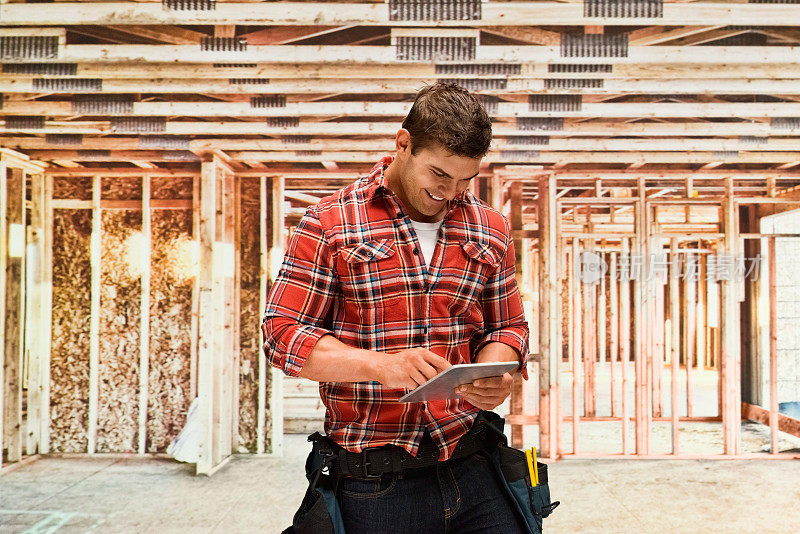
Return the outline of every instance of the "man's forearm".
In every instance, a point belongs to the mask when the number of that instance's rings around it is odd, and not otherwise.
[[[377,352],[355,348],[345,344],[332,335],[325,335],[319,339],[308,356],[300,372],[301,377],[320,382],[357,382],[378,380]]]
[[[520,358],[519,354],[513,347],[501,342],[490,342],[484,346],[475,358],[475,363],[490,362],[515,361],[519,362]]]

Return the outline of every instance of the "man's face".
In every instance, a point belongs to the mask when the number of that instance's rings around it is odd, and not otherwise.
[[[439,144],[433,144],[419,150],[411,155],[410,138],[407,131],[402,129],[398,132],[397,147],[397,156],[390,166],[391,172],[387,168],[387,179],[390,187],[402,202],[412,220],[423,222],[435,222],[443,218],[448,208],[449,201],[469,187],[473,178],[478,174],[481,158],[472,158],[453,154]]]

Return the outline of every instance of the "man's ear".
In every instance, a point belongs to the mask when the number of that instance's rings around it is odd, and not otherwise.
[[[402,128],[397,131],[396,138],[396,149],[398,157],[403,156],[409,156],[411,153],[411,139],[410,132],[403,128]]]

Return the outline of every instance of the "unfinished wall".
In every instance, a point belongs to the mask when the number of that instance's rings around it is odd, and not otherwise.
[[[139,364],[140,349],[141,245],[142,212],[129,210],[103,210],[101,214],[102,233],[100,315],[99,394],[98,412],[97,452],[133,452],[137,451],[138,428]],[[101,180],[101,198],[112,200],[141,200],[141,178],[108,178]]]
[[[251,452],[256,452],[258,417],[258,386],[260,342],[261,333],[260,329],[261,313],[259,309],[261,257],[260,234],[260,178],[242,178],[241,183],[241,259],[240,352],[239,397],[239,432],[244,447]]]
[[[53,298],[50,403],[50,448],[52,452],[85,452],[87,447],[89,380],[89,326],[91,278],[90,258],[91,210],[81,209],[77,210],[55,209],[53,224]],[[61,178],[54,180],[54,198],[91,199],[91,178]]]
[[[150,363],[147,424],[147,452],[164,452],[172,439],[177,436],[185,423],[190,399],[192,285],[195,274],[191,257],[192,215],[191,209],[152,209],[152,242],[150,308]],[[192,199],[192,183],[190,178],[152,178],[152,199]]]

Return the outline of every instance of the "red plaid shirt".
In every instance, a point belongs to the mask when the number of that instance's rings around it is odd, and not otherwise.
[[[398,198],[387,188],[383,171],[393,158],[383,158],[369,174],[309,208],[290,238],[282,266],[269,294],[262,328],[264,349],[271,364],[292,376],[297,376],[318,339],[330,333],[347,345],[382,353],[423,346],[454,364],[471,362],[485,344],[497,341],[513,347],[523,360],[528,352],[528,329],[515,279],[515,255],[508,220],[466,190],[450,203],[428,271],[411,223]],[[426,427],[440,449],[439,460],[449,459],[459,438],[468,430],[479,410],[462,399],[409,403],[396,402],[408,389],[384,387],[375,382],[320,382],[320,396],[326,407],[325,433],[350,452],[388,444],[399,445],[415,455]],[[527,378],[526,367],[521,363],[522,374]]]

